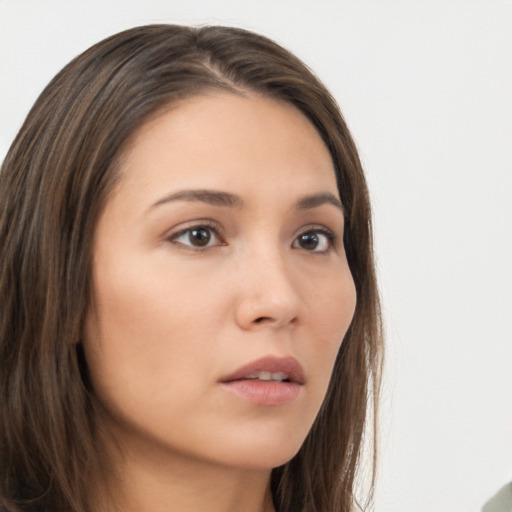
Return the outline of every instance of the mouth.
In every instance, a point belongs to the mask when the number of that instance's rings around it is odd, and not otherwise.
[[[220,380],[225,383],[240,380],[255,380],[268,381],[289,382],[305,385],[305,376],[303,368],[295,358],[291,357],[283,357],[267,356],[251,362],[243,366]]]
[[[228,391],[232,392],[238,397],[257,405],[273,406],[286,404],[295,400],[300,394],[306,382],[304,370],[297,360],[292,357],[281,358],[270,356],[253,361],[220,380],[220,384]]]
[[[289,377],[286,373],[280,372],[260,371],[258,372],[254,372],[244,377],[244,380],[250,380],[255,379],[263,381],[291,382]]]

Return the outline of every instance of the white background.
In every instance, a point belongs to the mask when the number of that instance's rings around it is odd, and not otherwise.
[[[374,205],[378,262],[387,329],[387,359],[382,412],[382,448],[376,510],[380,512],[463,512],[479,510],[484,501],[512,476],[512,0],[260,0],[252,2],[220,0],[83,0],[0,0],[0,160],[33,102],[46,83],[71,58],[105,36],[131,26],[157,22],[233,24],[265,33],[296,53],[311,66],[337,97],[358,145],[368,176]]]

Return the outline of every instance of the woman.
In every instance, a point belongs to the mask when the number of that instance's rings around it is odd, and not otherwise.
[[[370,405],[376,405],[380,365],[380,321],[372,255],[370,209],[365,181],[353,142],[336,105],[324,87],[298,59],[268,39],[240,29],[220,27],[193,28],[157,25],[132,29],[105,39],[75,59],[52,80],[35,104],[6,157],[0,177],[1,275],[1,493],[4,510],[70,510],[78,512],[110,510],[345,511],[355,508],[354,487]]]

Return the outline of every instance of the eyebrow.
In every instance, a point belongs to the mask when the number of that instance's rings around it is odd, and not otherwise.
[[[204,189],[195,189],[193,190],[185,190],[176,192],[162,198],[153,204],[150,209],[174,201],[182,201],[201,202],[215,206],[241,209],[245,205],[244,201],[240,196],[227,192]],[[344,208],[342,202],[333,194],[329,192],[322,192],[308,195],[298,200],[295,206],[297,210],[306,210],[316,208],[325,204],[333,205],[344,214]]]
[[[164,197],[153,204],[151,208],[173,201],[194,201],[203,202],[211,205],[234,208],[242,208],[244,204],[243,199],[236,195],[230,193],[218,191],[202,189],[197,190],[185,190],[174,193]]]
[[[344,207],[341,201],[333,194],[329,192],[322,192],[315,194],[306,196],[301,199],[297,202],[296,207],[299,210],[305,210],[315,208],[325,204],[330,204],[334,206],[344,213]]]

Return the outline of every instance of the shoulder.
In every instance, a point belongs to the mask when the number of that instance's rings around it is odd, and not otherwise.
[[[482,512],[512,512],[512,481],[502,488],[489,500],[485,504],[482,509]]]

